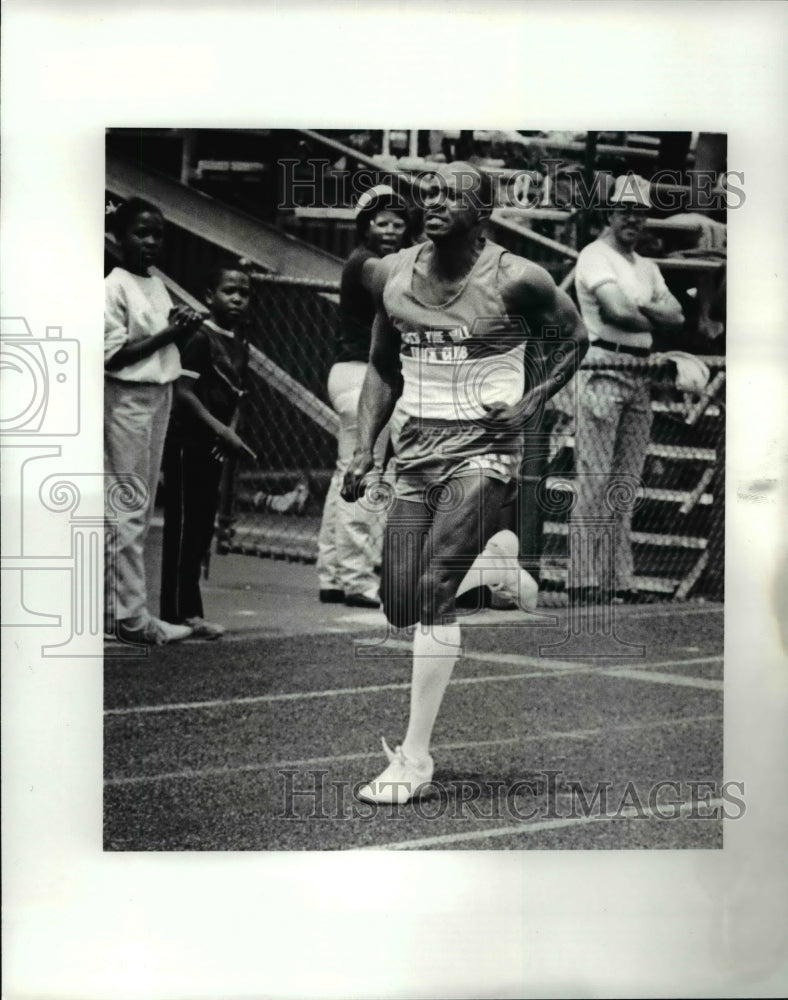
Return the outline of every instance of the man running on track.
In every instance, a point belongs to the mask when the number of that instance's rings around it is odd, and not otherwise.
[[[357,446],[342,488],[347,501],[364,494],[364,478],[373,467],[373,445],[389,419],[393,447],[394,499],[388,514],[383,562],[382,599],[388,621],[398,629],[418,624],[414,632],[410,719],[403,743],[393,751],[382,741],[390,763],[380,776],[358,792],[361,799],[382,803],[405,803],[431,781],[434,767],[428,748],[440,704],[461,647],[454,600],[458,593],[479,583],[479,568],[486,585],[515,597],[522,608],[535,607],[535,584],[517,562],[518,542],[512,532],[493,534],[508,485],[519,473],[524,422],[573,375],[587,347],[585,330],[576,309],[545,270],[480,237],[482,224],[492,211],[492,182],[466,162],[439,166],[424,198],[424,230],[427,241],[383,259],[377,267],[376,310],[368,370],[360,400]],[[525,359],[527,344],[548,329],[565,350],[554,352],[535,376]]]

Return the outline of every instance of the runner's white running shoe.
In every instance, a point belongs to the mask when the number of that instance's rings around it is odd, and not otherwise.
[[[488,542],[482,555],[489,557],[494,557],[502,563],[499,579],[491,582],[492,572],[483,568],[484,580],[492,593],[498,594],[513,601],[525,612],[532,613],[536,609],[538,597],[538,585],[531,575],[521,567],[518,560],[519,540],[512,531],[504,530],[495,534]]]
[[[382,742],[383,749],[389,761],[389,765],[376,779],[359,790],[358,797],[364,801],[382,804],[404,804],[419,793],[422,789],[431,783],[435,765],[431,757],[424,763],[419,765],[405,757],[401,747],[397,746],[395,751],[391,750],[383,737]]]

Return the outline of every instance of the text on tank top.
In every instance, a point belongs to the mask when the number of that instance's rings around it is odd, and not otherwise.
[[[427,244],[421,244],[398,253],[384,290],[383,301],[387,315],[401,337],[400,357],[404,390],[396,406],[401,415],[439,420],[477,420],[485,416],[485,406],[498,401],[512,406],[521,399],[524,391],[524,357],[527,328],[522,318],[508,315],[500,290],[499,267],[505,249],[486,241],[463,286],[447,303],[430,305],[420,300],[413,291],[413,272],[416,261]]]

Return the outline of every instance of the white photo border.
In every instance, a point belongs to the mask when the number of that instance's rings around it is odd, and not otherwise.
[[[57,440],[63,473],[100,473],[104,130],[106,126],[342,127],[348,124],[465,127],[691,128],[729,133],[728,168],[745,172],[746,207],[730,212],[725,778],[746,782],[747,816],[726,826],[723,852],[452,852],[409,854],[102,854],[101,660],[44,661],[33,628],[3,630],[3,776],[6,996],[51,998],[473,996],[770,996],[785,988],[785,846],[786,670],[777,609],[788,615],[785,515],[788,341],[784,332],[786,110],[782,48],[787,16],[781,4],[441,3],[177,3],[137,5],[8,1],[4,5],[2,97],[3,159],[2,316],[24,316],[35,336],[55,325],[80,343],[82,380],[81,433]],[[9,482],[4,485],[4,519],[23,512]]]

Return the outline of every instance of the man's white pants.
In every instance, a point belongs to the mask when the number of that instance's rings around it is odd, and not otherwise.
[[[365,362],[338,362],[331,368],[327,385],[330,402],[340,418],[337,464],[327,493],[318,541],[318,559],[317,566],[320,589],[340,589],[347,595],[378,595],[379,581],[375,568],[381,561],[385,516],[374,510],[363,500],[349,503],[341,499],[340,492],[344,475],[350,463],[355,447],[358,422],[358,404],[367,366]],[[375,447],[375,467],[379,470],[382,466],[388,434],[385,430],[379,437]]]
[[[127,619],[140,619],[136,624],[143,624],[148,618],[144,555],[145,545],[151,521],[172,399],[172,384],[138,383],[105,378],[104,393],[104,461],[108,495],[111,499],[106,515],[114,530],[109,536],[114,540],[105,552],[105,631],[112,630],[116,621]],[[132,476],[139,477],[147,487],[147,494],[141,497],[142,502],[124,503],[124,497],[137,497],[141,488]]]

